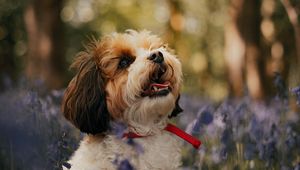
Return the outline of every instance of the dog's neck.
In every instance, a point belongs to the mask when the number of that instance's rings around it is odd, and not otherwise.
[[[158,121],[160,122],[148,122],[147,124],[143,124],[135,122],[130,122],[130,124],[128,126],[128,131],[131,132],[144,136],[153,135],[161,133],[164,128],[166,127],[167,123],[168,123],[166,119],[162,120]]]
[[[172,112],[172,110],[175,106],[174,101],[172,95],[169,95],[163,98],[151,99],[147,98],[135,103],[129,103],[130,107],[126,110],[124,112],[124,120],[128,126],[128,130],[131,132],[141,135],[145,136],[150,135],[161,133],[166,126],[168,122],[169,118],[168,119],[168,114]]]

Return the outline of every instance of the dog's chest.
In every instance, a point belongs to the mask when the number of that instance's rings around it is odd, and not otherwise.
[[[159,135],[151,136],[140,138],[136,138],[128,144],[128,139],[123,139],[121,140],[113,136],[107,136],[102,142],[89,143],[83,140],[80,146],[73,156],[69,162],[72,166],[72,170],[85,170],[108,169],[117,169],[118,166],[122,161],[127,160],[137,169],[142,170],[156,170],[160,169],[167,170],[171,170],[178,169],[181,165],[181,145],[180,141],[176,137],[172,135],[167,132],[163,132],[163,133]]]
[[[138,165],[139,169],[178,169],[181,164],[181,146],[180,142],[176,137],[172,135],[167,132],[165,132],[160,135],[153,136],[142,138],[136,139],[136,143],[142,147],[143,151],[144,152],[140,153],[139,152],[138,161]]]

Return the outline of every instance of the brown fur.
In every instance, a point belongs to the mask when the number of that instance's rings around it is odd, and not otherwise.
[[[165,46],[158,37],[151,35],[147,31],[141,32],[129,31],[128,33],[122,34],[118,34],[116,33],[105,37],[100,41],[93,39],[91,43],[86,46],[86,50],[79,53],[71,67],[77,69],[77,73],[70,83],[66,90],[63,101],[62,108],[65,117],[78,128],[82,131],[87,133],[94,134],[103,133],[109,129],[109,123],[111,119],[123,119],[123,112],[129,107],[130,101],[126,99],[124,91],[126,87],[127,79],[129,73],[127,69],[119,69],[118,65],[122,57],[126,55],[131,57],[133,61],[136,59],[137,53],[135,49],[140,48],[147,50],[154,50],[160,48],[165,48]],[[168,68],[163,77],[170,82],[173,90],[172,92],[175,97],[179,95],[179,85],[181,80],[176,77],[174,72],[179,72],[181,77],[181,72],[180,68],[172,68],[178,64],[171,59],[165,58],[165,64]],[[139,88],[145,86],[153,72],[158,69],[158,65],[154,63],[145,61],[147,69],[145,69],[145,76],[140,78],[144,84],[142,83]],[[175,111],[181,111],[178,107],[175,107]],[[137,94],[133,97],[138,98],[140,94]],[[175,105],[178,106],[178,100]]]
[[[104,132],[108,130],[108,126],[110,115],[107,110],[107,107],[105,101],[106,95],[104,89],[105,85],[105,81],[101,74],[101,72],[95,62],[95,58],[91,54],[87,52],[81,52],[71,67],[77,69],[78,71],[77,75],[73,78],[66,90],[63,101],[62,109],[64,116],[78,128],[82,131],[88,133],[95,134]]]

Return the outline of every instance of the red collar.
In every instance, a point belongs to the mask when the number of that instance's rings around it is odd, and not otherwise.
[[[166,124],[168,125],[163,129],[174,134],[188,142],[194,146],[194,148],[198,149],[200,147],[201,143],[201,141],[194,137],[188,134],[184,131],[180,129],[174,125],[170,124]],[[137,134],[133,132],[123,133],[123,138],[136,138],[147,137]]]

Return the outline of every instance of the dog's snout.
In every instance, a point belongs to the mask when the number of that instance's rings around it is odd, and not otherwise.
[[[165,60],[164,59],[162,52],[158,51],[151,53],[149,57],[147,58],[150,60],[156,63],[161,63]]]

